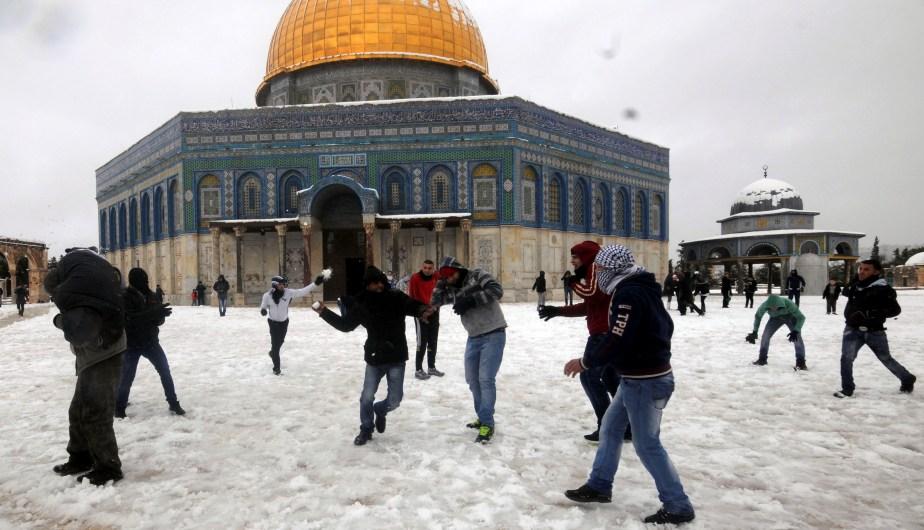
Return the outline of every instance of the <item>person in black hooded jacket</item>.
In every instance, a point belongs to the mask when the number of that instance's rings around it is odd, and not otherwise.
[[[149,289],[147,272],[140,268],[132,268],[129,273],[129,284],[124,293],[126,316],[127,349],[125,353],[115,410],[115,417],[124,418],[130,392],[140,357],[144,357],[149,360],[159,374],[164,392],[170,411],[178,415],[186,414],[177,398],[169,365],[164,351],[159,342],[159,327],[172,312],[172,308],[159,302],[155,293]]]
[[[387,278],[379,269],[369,266],[364,275],[365,290],[353,298],[352,304],[345,316],[340,316],[326,308],[322,302],[312,306],[323,320],[340,331],[349,332],[361,325],[366,328],[368,336],[364,346],[364,358],[366,362],[365,378],[360,400],[360,432],[354,440],[354,445],[363,445],[372,439],[373,426],[379,434],[385,431],[387,413],[398,408],[403,397],[403,386],[405,367],[409,355],[405,333],[405,316],[411,316],[426,321],[433,311],[429,306],[411,298],[403,292],[391,288]],[[374,403],[375,393],[383,377],[387,377],[388,391],[386,399]]]

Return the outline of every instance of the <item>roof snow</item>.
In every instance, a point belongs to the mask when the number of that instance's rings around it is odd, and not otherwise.
[[[790,184],[780,180],[768,178],[762,178],[748,185],[741,190],[735,202],[737,204],[755,205],[763,201],[769,201],[772,206],[777,206],[782,199],[793,198],[798,198],[799,196],[794,187]]]
[[[680,244],[685,245],[710,241],[724,240],[740,238],[771,238],[775,236],[819,234],[832,234],[859,237],[864,237],[866,234],[854,232],[837,230],[805,229],[783,229],[781,230],[769,230],[748,232],[729,234],[687,241],[684,241]]]
[[[924,266],[924,252],[920,252],[915,254],[908,259],[905,263],[906,266]]]

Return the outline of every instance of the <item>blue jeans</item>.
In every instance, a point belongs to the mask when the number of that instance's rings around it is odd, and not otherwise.
[[[220,295],[218,297],[218,303],[219,311],[222,316],[226,313],[227,303],[227,295],[224,296]]]
[[[623,378],[615,397],[604,417],[600,432],[600,442],[587,485],[596,491],[603,493],[611,493],[615,474],[618,467],[626,426],[631,425],[635,450],[640,460],[654,480],[664,509],[675,514],[690,514],[695,511],[684,491],[677,472],[659,439],[662,414],[674,390],[673,374],[650,379],[635,379]]]
[[[116,403],[116,409],[123,410],[127,405],[130,391],[136,372],[139,359],[143,356],[149,360],[159,374],[167,402],[172,405],[178,402],[167,358],[160,344],[157,343],[151,346],[130,348],[124,352],[121,376]]]
[[[374,413],[383,416],[399,407],[403,396],[403,386],[405,367],[405,362],[377,365],[366,364],[365,376],[360,401],[360,410],[361,430],[368,433],[372,432],[374,425]],[[387,377],[387,398],[378,402],[374,402],[375,394],[383,377]]]
[[[888,343],[887,336],[884,330],[876,331],[862,331],[856,328],[847,326],[844,331],[842,342],[841,371],[842,389],[852,392],[855,388],[853,376],[853,364],[861,347],[865,344],[871,349],[882,364],[903,383],[909,380],[912,376],[906,369],[891,356]]]
[[[613,372],[611,367],[606,365],[599,367],[591,368],[580,373],[580,382],[596,415],[598,429],[605,414],[611,403],[611,396],[616,393],[619,383],[619,377]],[[606,340],[607,332],[588,336],[585,348],[585,355],[592,352]]]
[[[464,358],[465,377],[473,397],[475,411],[481,424],[493,428],[496,397],[496,390],[495,379],[501,365],[506,338],[506,331],[502,329],[482,335],[468,338]]]
[[[784,325],[788,327],[790,331],[795,331],[795,327],[796,321],[795,317],[789,316],[785,317],[771,317],[767,323],[762,333],[759,351],[759,360],[766,362],[769,349],[769,345],[772,337],[778,329]],[[800,332],[800,336],[794,344],[796,361],[805,361],[805,348]]]

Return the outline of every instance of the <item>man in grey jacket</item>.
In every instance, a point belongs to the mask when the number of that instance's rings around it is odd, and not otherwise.
[[[485,443],[490,441],[495,431],[494,415],[496,398],[495,377],[501,365],[506,338],[505,329],[507,325],[499,301],[503,295],[503,288],[492,275],[480,269],[467,269],[453,257],[447,256],[442,262],[438,274],[439,278],[431,298],[431,306],[436,307],[452,304],[453,311],[461,317],[461,321],[468,335],[464,357],[466,381],[472,393],[475,411],[478,418],[466,426],[480,430],[474,442]]]

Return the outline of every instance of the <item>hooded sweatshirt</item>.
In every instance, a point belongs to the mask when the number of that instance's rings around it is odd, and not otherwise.
[[[165,321],[165,316],[163,308],[154,292],[149,289],[147,272],[140,268],[134,268],[129,271],[129,287],[125,290],[126,325],[127,343],[129,348],[142,348],[151,346],[159,343],[159,328]]]
[[[886,318],[892,318],[901,314],[901,308],[897,301],[896,291],[887,284],[886,280],[877,275],[870,277],[863,281],[857,281],[853,283],[842,292],[848,300],[843,312],[847,326],[857,328],[864,327],[871,331],[879,331],[884,330],[884,323]]]
[[[767,298],[756,310],[753,328],[753,332],[757,332],[764,314],[769,314],[771,318],[783,318],[791,316],[797,320],[793,330],[800,332],[806,318],[792,301],[775,294],[770,294]]]
[[[469,336],[474,337],[505,328],[507,324],[500,306],[499,301],[503,295],[503,288],[492,275],[480,269],[466,269],[453,256],[447,256],[442,262],[439,270],[441,278],[437,283],[432,294],[430,305],[437,307],[444,305],[452,305],[463,299],[471,299],[475,305],[461,316],[461,321]],[[446,279],[442,277],[443,273],[451,269],[460,272],[460,281],[455,285],[449,285]]]

